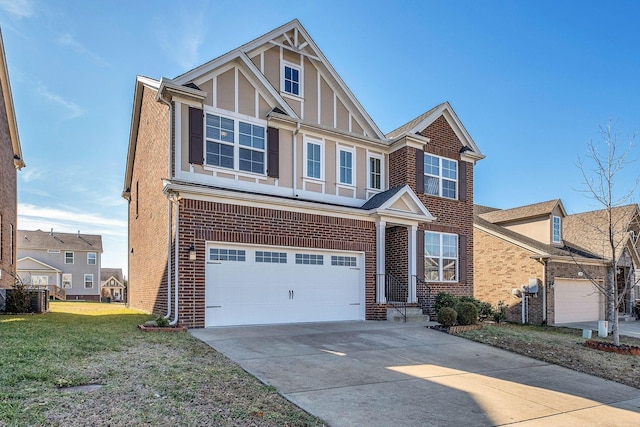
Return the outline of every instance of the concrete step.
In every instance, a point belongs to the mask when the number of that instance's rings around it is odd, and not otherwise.
[[[410,323],[429,322],[430,318],[429,316],[422,313],[422,309],[413,307],[408,307],[406,310],[406,322]],[[403,317],[401,313],[398,309],[392,308],[387,308],[387,321],[402,322],[404,321]]]
[[[619,316],[618,320],[620,321],[618,322],[624,322],[635,321],[637,320],[635,316],[631,315],[626,315],[622,316]]]

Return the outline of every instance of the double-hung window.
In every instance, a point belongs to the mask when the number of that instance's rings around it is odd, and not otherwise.
[[[561,231],[561,218],[557,216],[553,216],[552,219],[552,239],[553,243],[561,243],[562,234]]]
[[[306,176],[309,178],[322,179],[322,144],[315,142],[307,141],[305,146],[306,148]]]
[[[369,162],[369,189],[382,190],[382,161],[380,157],[369,157],[368,164]]]
[[[205,132],[206,138],[205,161],[208,165],[259,174],[265,174],[265,158],[266,136],[265,127],[257,124],[240,119],[226,117],[208,112],[205,119]]]
[[[457,194],[458,166],[457,161],[424,153],[424,190],[426,194],[438,196],[451,199],[457,199]]]
[[[458,281],[458,236],[454,234],[430,232],[426,230],[425,234],[424,245],[425,281],[452,282]]]
[[[340,184],[353,185],[355,180],[353,178],[354,174],[354,161],[353,163],[354,152],[350,150],[340,149],[338,151],[338,176],[338,181]]]
[[[93,282],[94,278],[93,274],[84,274],[84,287],[88,289],[89,288],[93,288]]]
[[[97,254],[94,252],[88,252],[87,255],[87,264],[90,265],[96,265],[97,261]]]
[[[293,64],[283,64],[282,71],[282,88],[284,92],[293,95],[297,96],[301,96],[301,69]]]
[[[68,251],[66,251],[65,254],[65,264],[74,264],[74,252]]]

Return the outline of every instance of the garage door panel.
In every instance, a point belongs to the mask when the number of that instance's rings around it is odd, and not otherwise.
[[[361,320],[364,316],[363,304],[364,296],[363,255],[357,253],[320,251],[305,249],[270,247],[257,247],[210,242],[207,247],[215,254],[240,253],[244,254],[242,261],[218,260],[208,259],[206,274],[206,326],[326,321],[335,320]],[[332,265],[332,255],[339,255],[341,265]],[[345,266],[345,259],[354,264]]]
[[[602,304],[602,297],[600,292],[589,281],[583,280],[561,280],[557,279],[554,283],[555,321],[556,324],[600,320],[600,316]]]

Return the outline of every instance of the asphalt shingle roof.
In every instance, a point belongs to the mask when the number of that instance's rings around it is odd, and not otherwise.
[[[17,245],[18,249],[49,249],[58,250],[103,252],[102,239],[100,235],[95,235],[75,233],[46,232],[39,230],[32,231],[26,230],[17,230]]]
[[[543,202],[509,209],[500,209],[486,212],[479,214],[483,219],[492,223],[502,223],[517,220],[537,217],[539,216],[550,215],[554,208],[560,203],[560,199],[556,199]]]

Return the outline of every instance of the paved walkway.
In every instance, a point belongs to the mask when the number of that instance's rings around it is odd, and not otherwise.
[[[531,426],[612,426],[640,424],[640,390],[432,330],[421,325],[386,322],[341,322],[333,323],[194,329],[189,332],[238,363],[246,370],[267,384],[275,386],[282,395],[303,409],[325,420],[331,426],[481,426],[504,425]]]
[[[619,321],[619,329],[620,335],[622,335],[636,338],[640,338],[640,321]],[[592,337],[596,337],[598,334],[599,326],[597,321],[591,322],[582,322],[562,324],[554,325],[559,326],[580,329],[589,329],[593,331]],[[610,334],[612,326],[613,325],[609,324],[608,330]]]

